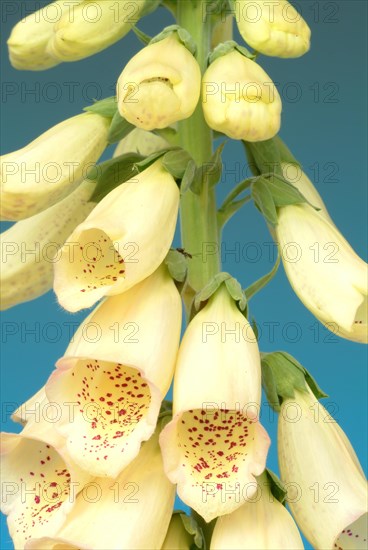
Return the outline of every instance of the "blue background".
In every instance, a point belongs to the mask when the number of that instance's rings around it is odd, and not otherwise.
[[[281,135],[308,172],[326,203],[334,221],[359,255],[366,259],[367,242],[366,139],[366,32],[365,25],[367,5],[364,1],[313,2],[308,0],[297,4],[312,30],[312,48],[309,54],[295,61],[261,57],[259,61],[269,75],[278,85],[283,101],[283,121]],[[23,146],[53,125],[78,113],[93,100],[113,95],[117,78],[128,60],[142,46],[133,33],[104,52],[76,63],[63,64],[51,70],[39,73],[19,72],[10,67],[7,57],[6,41],[12,27],[24,14],[25,4],[29,11],[46,2],[12,2],[2,1],[2,47],[1,152],[6,153]],[[262,330],[260,345],[264,351],[283,349],[296,356],[303,365],[309,369],[329,396],[325,401],[333,407],[335,417],[347,434],[364,466],[366,462],[366,433],[367,347],[331,336],[303,306],[294,294],[281,268],[272,283],[251,301],[251,311]],[[3,430],[16,432],[19,428],[10,421],[8,411],[25,400],[44,384],[58,358],[62,356],[68,342],[70,324],[79,322],[87,315],[83,313],[72,315],[64,311],[57,305],[55,295],[51,292],[38,300],[15,307],[2,315],[2,343],[1,386]],[[228,225],[224,234],[225,246],[222,251],[224,270],[229,271],[246,286],[271,269],[273,261],[269,254],[270,237],[264,222],[253,205],[247,205]],[[217,191],[220,199],[228,193],[235,182],[243,178],[247,171],[243,151],[238,142],[226,145],[224,157],[224,175]],[[139,27],[153,36],[172,21],[169,12],[162,9],[140,23]],[[269,457],[269,466],[277,471],[276,444],[276,419],[269,419],[264,407],[263,422],[273,441]],[[11,549],[12,545],[3,522],[2,549]],[[6,323],[17,323],[18,334],[6,337]],[[269,322],[278,322],[272,339],[268,327]],[[12,15],[7,12],[9,5],[16,13]],[[58,323],[57,332],[50,323]]]

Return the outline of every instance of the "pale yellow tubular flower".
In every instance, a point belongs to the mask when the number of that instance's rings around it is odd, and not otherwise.
[[[365,477],[355,453],[347,437],[336,422],[308,389],[308,392],[295,391],[295,398],[284,401],[281,407],[278,426],[278,447],[280,471],[282,480],[289,484],[288,499],[291,510],[301,530],[316,550],[358,550],[367,548],[367,486]]]
[[[53,35],[55,24],[59,21],[61,17],[69,17],[75,7],[80,4],[81,0],[59,0],[48,5],[24,18],[15,25],[7,42],[9,50],[9,55],[10,61],[13,67],[20,70],[31,70],[35,71],[47,69],[58,65],[60,61],[56,59],[47,52],[47,45],[50,39]]]
[[[0,455],[2,479],[1,490],[1,511],[6,515],[10,535],[16,549],[24,548],[27,541],[33,537],[53,536],[63,523],[73,507],[75,499],[74,495],[81,490],[90,477],[74,470],[73,465],[68,462],[67,456],[50,444],[35,438],[24,430],[21,434],[1,433],[1,448]]]
[[[163,266],[152,275],[125,293],[108,298],[84,321],[73,338],[64,356],[57,364],[57,369],[51,376],[46,386],[46,392],[50,402],[63,403],[74,402],[76,406],[73,417],[65,407],[54,427],[66,438],[68,451],[73,460],[82,468],[95,475],[115,477],[137,456],[142,442],[151,436],[155,428],[162,401],[172,382],[179,343],[182,312],[180,295],[165,266]]]
[[[50,55],[59,62],[65,62],[76,61],[88,57],[105,49],[124,37],[138,21],[146,0],[99,0],[95,1],[83,0],[73,10],[71,18],[67,12],[54,26],[54,33],[49,42],[47,50]]]
[[[87,502],[82,493],[78,495],[75,506],[56,535],[50,537],[46,534],[41,538],[28,541],[27,550],[60,550],[64,549],[97,550],[114,550],[118,549],[141,550],[161,549],[170,522],[175,495],[175,488],[164,474],[161,455],[156,434],[149,440],[145,443],[136,459],[115,479],[96,479],[95,491],[90,494],[96,497],[94,502]]]
[[[1,173],[0,178],[1,220],[16,221],[33,216],[55,204],[72,191],[86,176],[107,146],[107,136],[110,123],[109,119],[93,113],[84,113],[68,119],[56,125],[22,149],[2,156],[0,160]]]
[[[161,41],[148,45],[140,51],[128,62],[120,76],[117,85],[118,108],[121,115],[131,123],[140,128],[147,130],[164,128],[176,122],[187,118],[193,114],[199,99],[201,76],[200,68],[194,57],[184,45],[179,42],[174,32]]]
[[[367,320],[368,272],[367,265],[355,252],[333,224],[311,206],[307,204],[282,206],[278,212],[278,223],[276,233],[282,259],[286,274],[295,292],[306,307],[328,328],[336,334],[350,340],[367,343],[368,339]]]
[[[218,516],[230,513],[240,507],[256,490],[255,477],[264,471],[270,439],[258,419],[261,396],[261,376],[259,350],[255,336],[248,322],[238,309],[225,288],[221,287],[202,310],[196,315],[187,328],[179,351],[174,382],[173,419],[162,431],[160,440],[166,472],[170,480],[177,485],[178,494],[184,502],[195,510],[208,522]]]
[[[137,153],[145,157],[146,157],[167,147],[169,147],[169,143],[163,138],[153,133],[139,128],[135,128],[123,139],[118,144],[114,153],[114,158],[121,155],[129,153]]]
[[[204,115],[207,123],[212,129],[219,131],[234,139],[240,139],[252,142],[267,140],[276,135],[280,128],[282,104],[279,94],[273,82],[263,69],[255,62],[235,50],[216,59],[208,68],[204,75],[202,85],[202,103]]]
[[[193,543],[194,542],[193,537],[185,528],[182,520],[179,513],[175,513],[172,517],[163,545],[162,544],[161,550],[190,550]]]
[[[310,41],[311,31],[304,19],[290,3],[285,0],[270,1],[266,0],[235,0],[235,17],[239,31],[245,41],[253,48],[262,54],[284,58],[294,58],[299,57],[306,53],[310,47]]]
[[[230,514],[221,517],[217,520],[211,540],[210,550],[303,550],[304,546],[296,524],[284,505],[279,502],[272,494],[266,478],[262,475],[258,483],[257,491],[252,499]]]
[[[55,265],[54,289],[61,305],[66,309],[73,312],[91,306],[102,297],[114,295],[124,292],[153,273],[163,261],[168,252],[172,242],[176,225],[179,203],[179,190],[174,179],[163,167],[160,159],[141,173],[117,187],[102,200],[83,223],[77,227],[63,247],[61,259]]]
[[[95,186],[93,182],[86,180],[73,192],[60,202],[34,216],[18,222],[0,236],[1,247],[0,256],[1,271],[0,276],[0,309],[4,310],[24,302],[35,299],[50,290],[53,285],[54,264],[58,261],[59,250],[76,226],[84,220],[94,207],[94,203],[88,202],[93,192]]]

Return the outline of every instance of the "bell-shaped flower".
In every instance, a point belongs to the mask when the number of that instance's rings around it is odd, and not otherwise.
[[[129,153],[137,153],[145,157],[147,157],[165,148],[169,147],[169,143],[163,138],[153,133],[139,128],[134,128],[125,138],[120,141],[115,150],[114,157]]]
[[[235,0],[235,17],[239,31],[245,41],[253,48],[260,53],[270,56],[275,56],[283,58],[294,58],[299,57],[306,53],[310,47],[310,41],[311,31],[304,19],[290,3],[286,0],[279,0],[275,2],[270,2],[266,0]]]
[[[0,302],[1,311],[20,303],[35,299],[50,290],[53,285],[54,264],[58,261],[58,253],[60,248],[76,226],[84,220],[96,204],[87,201],[92,195],[94,184],[87,180],[60,202],[34,216],[18,222],[0,236],[1,247],[0,256],[1,269],[0,278],[1,291]]]
[[[32,70],[34,71],[47,69],[55,66],[60,62],[47,52],[47,45],[54,32],[55,23],[65,14],[69,15],[74,6],[79,4],[81,0],[73,0],[66,2],[63,0],[58,0],[27,16],[17,23],[13,29],[7,42],[9,50],[9,55],[10,61],[13,67],[20,70]]]
[[[279,502],[272,494],[266,476],[262,475],[258,483],[257,490],[252,499],[230,514],[218,518],[212,536],[210,550],[266,550],[303,550],[304,546],[296,524],[284,505]]]
[[[34,215],[50,207],[70,193],[75,187],[83,179],[102,153],[107,145],[107,136],[110,123],[109,119],[93,113],[85,113],[68,119],[56,125],[22,149],[2,156],[1,161],[0,191],[1,207],[1,220],[17,221]]]
[[[256,491],[255,476],[260,475],[264,469],[270,440],[258,418],[261,396],[261,380],[260,359],[257,341],[251,327],[223,286],[210,299],[207,305],[196,315],[187,328],[179,351],[174,382],[173,419],[161,433],[160,440],[166,472],[171,481],[178,484],[178,493],[181,499],[200,514],[207,522],[218,516],[230,513],[242,505]]]
[[[97,479],[90,484],[90,489],[78,495],[72,512],[67,516],[66,521],[56,535],[52,536],[46,534],[41,538],[29,540],[26,550],[59,550],[63,549],[76,550],[113,550],[117,549],[142,550],[149,550],[161,548],[170,522],[175,495],[175,488],[165,476],[156,433],[144,444],[137,458],[115,479]]]
[[[124,292],[153,273],[163,261],[172,243],[177,219],[179,203],[179,190],[174,179],[163,167],[160,159],[141,173],[112,190],[96,207],[83,223],[79,225],[69,238],[62,249],[61,259],[55,265],[54,289],[61,305],[66,309],[73,312],[91,306],[102,297],[114,295]]]
[[[97,53],[110,46],[125,36],[137,22],[146,1],[132,2],[128,0],[99,0],[92,2],[88,0],[78,1],[71,14],[66,12],[55,25],[53,35],[50,39],[47,51],[55,60],[67,62],[79,60]]]
[[[194,537],[188,532],[184,526],[180,513],[174,513],[171,520],[164,542],[160,550],[189,550],[193,547]]]
[[[67,440],[67,449],[73,460],[81,467],[97,476],[117,476],[138,454],[141,443],[151,436],[155,428],[162,401],[170,386],[174,373],[175,363],[179,345],[182,311],[180,296],[164,265],[152,275],[125,293],[108,298],[99,305],[82,324],[73,338],[64,356],[57,364],[57,369],[51,376],[46,386],[46,393],[50,402],[75,404],[73,418],[65,406],[55,427]]]
[[[33,537],[54,536],[73,507],[76,494],[83,489],[84,485],[90,478],[76,469],[68,461],[68,457],[56,449],[51,445],[33,437],[24,431],[20,434],[2,434],[0,455],[2,479],[1,511],[8,516],[7,521],[10,535],[13,540],[15,548],[20,549],[24,548],[27,541]]]
[[[350,549],[359,550],[367,547],[367,489],[366,480],[356,455],[348,439],[337,423],[317,400],[309,389],[305,392],[295,391],[295,398],[285,400],[281,407],[278,424],[278,449],[281,478],[288,487],[288,502],[295,519],[306,537],[316,550]]]
[[[199,101],[201,76],[200,68],[194,57],[186,47],[177,40],[175,32],[160,41],[146,46],[128,62],[120,76],[117,85],[118,108],[121,115],[131,123],[140,128],[147,130],[166,127],[177,121],[185,119],[192,115]]]
[[[204,115],[207,123],[212,129],[219,131],[234,139],[252,142],[267,140],[276,135],[280,128],[282,105],[280,96],[273,82],[260,65],[234,50],[212,61],[203,77],[202,90],[202,103]]]
[[[278,224],[276,228],[276,234],[286,274],[294,290],[305,306],[329,329],[340,336],[355,341],[368,342],[367,319],[368,272],[367,265],[355,252],[334,225],[328,219],[325,214],[321,214],[308,204],[282,206],[278,211]]]

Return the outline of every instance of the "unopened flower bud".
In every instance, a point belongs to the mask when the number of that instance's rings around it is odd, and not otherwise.
[[[235,50],[217,58],[208,68],[203,78],[203,87],[202,98],[204,115],[207,123],[212,129],[219,131],[234,139],[240,139],[252,142],[270,139],[280,130],[282,103],[278,92],[273,82],[263,69],[256,63]]]
[[[285,0],[279,0],[275,2],[271,2],[267,0],[235,0],[235,16],[240,34],[249,45],[262,54],[284,58],[292,58],[299,57],[306,53],[310,47],[310,37],[311,33],[307,24],[302,17],[290,3]]]
[[[166,127],[177,121],[185,119],[192,115],[199,100],[201,75],[198,63],[190,52],[176,37],[176,32],[160,41],[149,45],[132,58],[121,73],[117,86],[118,106],[120,114],[127,120],[138,127],[147,130]]]

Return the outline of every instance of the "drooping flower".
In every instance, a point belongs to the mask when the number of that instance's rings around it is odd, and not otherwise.
[[[237,550],[241,549],[248,550],[302,550],[304,547],[296,524],[284,505],[279,502],[272,494],[266,476],[262,475],[258,482],[257,491],[252,499],[230,514],[221,517],[217,520],[211,540],[210,550]]]
[[[366,548],[367,540],[367,487],[365,477],[355,453],[345,434],[333,418],[317,400],[309,389],[305,392],[295,390],[295,398],[283,400],[278,425],[278,447],[280,471],[282,480],[290,485],[288,499],[291,510],[299,526],[314,548],[321,550],[341,548],[343,550]]]
[[[133,2],[129,0],[99,0],[92,2],[88,0],[79,1],[73,10],[72,15],[68,12],[63,15],[55,25],[49,41],[47,50],[50,56],[60,62],[76,61],[90,56],[110,46],[125,36],[137,22],[145,4],[144,0]]]
[[[17,221],[34,215],[50,207],[70,193],[86,176],[88,171],[98,159],[107,145],[107,136],[110,123],[109,119],[93,113],[85,113],[68,119],[56,125],[26,146],[21,149],[1,157],[1,178],[0,182],[1,214],[1,220]]]
[[[176,122],[187,118],[193,114],[199,99],[201,74],[198,63],[190,52],[176,37],[176,33],[172,33],[159,42],[151,44],[144,48],[129,61],[120,76],[117,85],[118,108],[121,115],[131,123],[140,128],[147,130],[166,127]]]
[[[170,522],[175,494],[175,488],[164,474],[157,434],[154,434],[151,439],[144,444],[137,458],[115,480],[107,479],[96,479],[94,485],[93,500],[86,501],[82,494],[78,495],[72,513],[68,515],[65,523],[55,535],[30,540],[27,545],[27,550],[59,550],[63,549],[96,550],[113,550],[119,548],[134,550],[149,550],[161,548]]]
[[[178,494],[185,503],[193,508],[207,521],[221,515],[230,513],[242,505],[247,498],[251,497],[256,488],[246,491],[247,484],[255,480],[254,476],[260,475],[265,467],[266,456],[270,442],[268,435],[258,420],[261,392],[260,358],[256,339],[251,327],[228,294],[226,289],[221,287],[204,308],[196,315],[187,328],[179,352],[174,383],[173,419],[164,429],[160,437],[166,473],[171,481],[178,484]]]
[[[84,220],[94,207],[94,203],[88,202],[93,192],[94,184],[87,180],[73,192],[61,201],[42,212],[24,220],[18,222],[0,236],[1,244],[1,251],[0,255],[1,269],[0,279],[1,287],[1,310],[9,308],[20,303],[35,299],[50,290],[53,285],[54,264],[58,261],[58,251],[75,227]]]
[[[10,535],[13,540],[15,548],[24,548],[27,541],[33,537],[53,536],[64,522],[74,505],[74,495],[81,491],[89,476],[80,473],[79,469],[75,470],[72,464],[68,462],[67,456],[51,445],[42,441],[24,431],[20,434],[12,434],[6,433],[1,435],[1,450],[0,454],[2,478],[2,488],[1,511],[8,516],[7,521]]]
[[[114,295],[124,292],[153,273],[162,262],[168,252],[173,239],[179,207],[179,190],[174,179],[163,167],[160,160],[135,177],[117,187],[106,196],[96,207],[83,223],[79,225],[69,238],[62,249],[61,259],[55,265],[54,289],[61,305],[69,311],[76,311],[91,306],[102,297]]]
[[[57,364],[57,369],[51,376],[46,386],[46,393],[50,402],[75,404],[73,416],[65,406],[54,427],[66,438],[68,451],[73,460],[82,468],[96,476],[117,476],[138,454],[141,443],[151,436],[155,428],[162,401],[171,384],[179,343],[182,311],[180,296],[164,265],[152,275],[123,294],[108,298],[97,307],[82,324],[73,338],[64,356]]]
[[[49,54],[47,50],[47,45],[53,34],[56,21],[60,19],[64,13],[70,19],[70,13],[74,6],[80,4],[80,0],[73,0],[66,2],[63,0],[58,0],[42,8],[27,16],[17,23],[13,29],[7,42],[9,50],[9,55],[10,61],[13,67],[20,70],[31,70],[35,71],[47,69],[57,65],[59,61]]]
[[[281,99],[275,85],[263,69],[256,63],[237,51],[234,50],[214,60],[204,74],[202,85],[202,103],[204,115],[207,123],[212,129],[219,131],[234,139],[240,139],[251,142],[267,140],[273,137],[279,130],[281,122],[281,112],[282,108]]]
[[[295,292],[307,308],[328,328],[336,334],[351,340],[366,343],[368,339],[367,321],[368,313],[368,275],[367,264],[359,257],[325,214],[321,214],[308,204],[282,206],[278,211],[278,224],[276,228],[276,234],[286,274]]]
[[[307,24],[303,18],[291,4],[286,0],[279,0],[276,2],[270,2],[266,0],[235,0],[235,17],[240,34],[249,45],[257,51],[266,55],[284,58],[294,58],[299,57],[306,53],[310,47],[310,40],[311,32]]]

